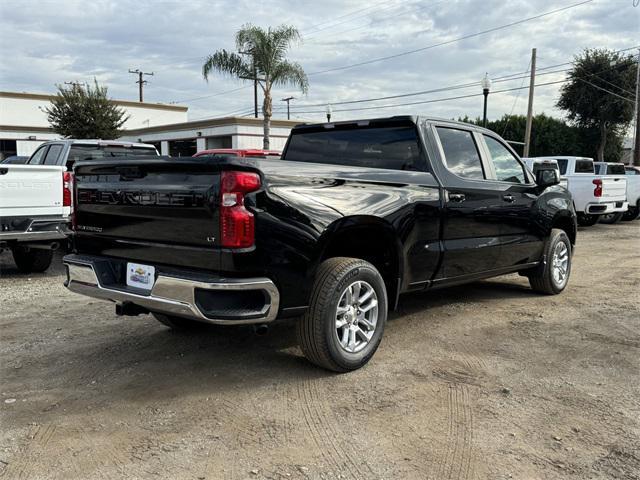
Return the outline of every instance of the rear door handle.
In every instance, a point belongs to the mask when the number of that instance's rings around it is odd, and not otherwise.
[[[515,197],[513,195],[509,194],[506,194],[502,196],[503,200],[509,203],[513,203],[515,201]]]
[[[458,193],[450,193],[449,196],[449,201],[457,203],[460,203],[464,202],[466,198],[464,194]]]

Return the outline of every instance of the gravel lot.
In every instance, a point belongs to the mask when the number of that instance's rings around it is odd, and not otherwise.
[[[561,296],[547,297],[532,294],[525,279],[516,275],[401,299],[401,311],[392,315],[381,347],[368,367],[345,376],[328,373],[308,365],[295,346],[292,323],[277,324],[266,336],[256,337],[250,328],[207,328],[191,334],[172,333],[149,316],[116,318],[113,306],[69,293],[64,289],[62,269],[58,264],[46,274],[26,276],[16,272],[8,254],[0,255],[2,308],[0,315],[0,477],[14,479],[82,479],[143,478],[199,479],[337,479],[501,479],[505,478],[640,479],[640,221],[581,229],[569,287]]]

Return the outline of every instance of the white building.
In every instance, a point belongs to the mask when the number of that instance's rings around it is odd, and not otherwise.
[[[144,128],[126,131],[121,140],[149,143],[154,144],[162,155],[181,156],[190,156],[199,151],[215,148],[235,148],[239,149],[256,148],[263,149],[263,119],[248,117],[225,117]],[[277,120],[272,120],[270,134],[270,150],[282,150],[292,127],[300,123],[299,121]]]
[[[0,159],[12,155],[29,155],[44,141],[61,138],[52,131],[47,120],[45,109],[51,105],[52,95],[17,92],[0,92]],[[116,100],[112,100],[115,104],[123,108],[130,117],[124,125],[124,129],[136,129],[144,127],[151,127],[162,124],[169,124],[187,121],[188,108],[184,106]]]
[[[263,119],[248,117],[230,117],[188,121],[186,106],[113,100],[114,103],[123,108],[130,117],[124,125],[121,140],[154,144],[161,154],[176,156],[190,156],[199,151],[212,148],[263,148]],[[42,142],[60,138],[49,126],[45,110],[50,104],[53,95],[12,92],[0,92],[0,160],[11,155],[30,155]],[[284,120],[272,120],[270,140],[272,150],[282,150],[292,127],[301,122]]]

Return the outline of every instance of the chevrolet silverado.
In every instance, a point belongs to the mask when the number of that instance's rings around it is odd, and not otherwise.
[[[419,117],[403,117],[304,125],[293,128],[281,159],[240,158],[231,156],[97,160],[75,164],[76,226],[74,252],[64,258],[67,269],[66,286],[74,292],[115,302],[118,315],[152,314],[170,328],[187,328],[201,322],[220,324],[266,324],[280,318],[297,317],[297,333],[302,351],[313,364],[342,373],[366,365],[380,344],[389,310],[395,308],[402,293],[424,291],[515,272],[528,277],[534,291],[557,295],[567,286],[576,236],[576,215],[569,192],[559,185],[557,169],[539,168],[534,177],[504,140],[489,130],[463,123]]]

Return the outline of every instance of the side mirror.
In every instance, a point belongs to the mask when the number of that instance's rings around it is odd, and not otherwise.
[[[541,188],[546,188],[550,186],[556,185],[560,183],[560,180],[558,170],[554,169],[538,169],[535,173],[535,180],[537,185]]]

